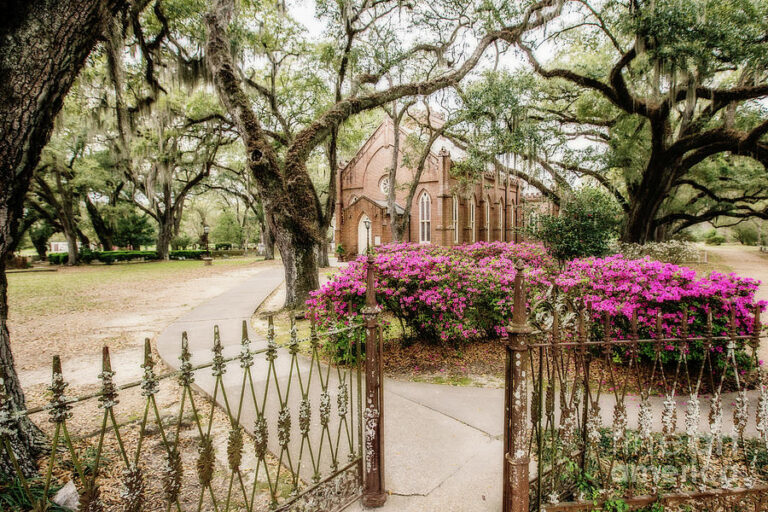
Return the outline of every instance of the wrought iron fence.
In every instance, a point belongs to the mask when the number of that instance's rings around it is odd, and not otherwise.
[[[336,366],[323,363],[321,345],[346,331],[376,330],[376,311],[371,311],[364,324],[320,334],[313,327],[309,338],[299,339],[294,326],[287,346],[277,346],[271,317],[266,341],[258,347],[251,341],[244,321],[238,354],[226,358],[217,326],[213,333],[212,358],[201,364],[193,364],[186,333],[181,337],[179,370],[159,374],[148,340],[145,345],[142,380],[117,386],[108,347],[104,347],[99,391],[74,398],[68,398],[66,373],[58,357],[54,357],[48,405],[26,411],[11,411],[0,384],[0,401],[0,448],[15,464],[17,482],[34,510],[46,510],[57,484],[69,479],[76,484],[81,511],[120,510],[135,512],[149,510],[290,510],[294,511],[336,510],[361,496],[364,473],[363,376],[361,366]],[[50,454],[43,463],[43,477],[35,481],[25,478],[15,461],[10,422],[21,413],[50,421]],[[73,435],[72,422],[77,423],[79,432],[90,418],[96,424],[92,435]]]
[[[542,301],[532,305],[532,318],[525,317],[523,276],[516,281],[515,320],[509,331],[505,454],[505,511],[625,510],[662,504],[673,509],[710,510],[768,510],[768,383],[757,354],[760,342],[765,339],[758,306],[751,314],[752,331],[749,335],[737,329],[734,306],[713,313],[729,318],[723,333],[713,327],[712,311],[703,323],[703,333],[690,334],[688,311],[681,307],[679,329],[672,334],[662,329],[661,312],[648,330],[639,328],[636,310],[620,334],[610,319],[581,304],[575,305],[555,289]]]

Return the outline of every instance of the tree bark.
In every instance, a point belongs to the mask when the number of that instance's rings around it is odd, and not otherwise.
[[[657,156],[652,157],[643,174],[641,181],[634,186],[629,188],[629,198],[625,224],[621,238],[623,242],[642,243],[656,240],[656,227],[655,220],[664,201],[669,195],[675,176],[678,172],[679,163]]]
[[[0,261],[0,369],[4,379],[6,393],[11,402],[11,407],[25,406],[25,397],[15,369],[14,360],[10,345],[10,333],[7,325],[8,311],[7,293],[8,285],[6,275],[6,260],[4,256]],[[23,472],[27,475],[33,475],[37,471],[36,458],[42,451],[44,442],[44,437],[40,430],[35,426],[27,416],[21,416],[15,422],[15,430],[11,436],[13,450]],[[14,475],[14,470],[4,453],[0,460],[0,471],[7,475]]]
[[[156,250],[159,260],[169,260],[169,249],[171,240],[173,237],[173,233],[174,227],[172,219],[167,218],[169,215],[162,215],[158,222],[158,233],[156,243]]]
[[[67,251],[68,255],[67,264],[69,266],[73,266],[78,264],[78,248],[77,243],[78,241],[76,233],[70,230],[65,230],[65,237],[69,246]]]
[[[275,240],[271,230],[269,226],[269,222],[265,220],[262,225],[262,237],[265,251],[264,258],[266,260],[275,260]],[[266,217],[266,211],[265,214]]]
[[[328,254],[328,241],[324,239],[324,241],[317,245],[318,257],[318,263],[319,267],[324,268],[330,267],[329,255]]]
[[[97,207],[86,194],[84,197],[86,208],[93,228],[104,251],[110,251],[114,247],[113,238],[113,231],[104,219]]]
[[[55,117],[61,109],[63,100],[93,47],[99,38],[104,22],[126,6],[123,0],[17,0],[6,3],[0,25],[0,142],[0,362],[5,376],[4,383],[13,408],[22,410],[26,408],[24,395],[15,370],[10,343],[10,334],[6,323],[8,314],[5,264],[9,249],[14,245],[25,198],[33,173],[39,162],[41,150],[49,140]],[[35,456],[41,452],[39,431],[26,417],[16,420],[15,443],[16,455],[24,472],[30,475],[36,472]]]
[[[286,299],[285,306],[290,309],[300,309],[304,307],[304,302],[309,296],[309,292],[319,288],[319,280],[318,265],[316,255],[316,245],[310,241],[296,237],[286,230],[284,230],[275,236],[275,244],[280,252],[284,267],[286,286]]]

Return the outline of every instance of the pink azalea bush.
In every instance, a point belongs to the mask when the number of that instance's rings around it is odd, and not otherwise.
[[[511,319],[516,262],[522,262],[526,270],[526,280],[530,286],[539,286],[554,263],[542,245],[530,243],[508,244],[497,243],[480,243],[454,248],[404,243],[380,247],[376,252],[376,297],[380,305],[419,333],[423,338],[433,340],[458,340],[501,335]],[[367,265],[365,256],[361,256],[344,268],[319,290],[313,293],[307,305],[321,327],[348,323],[349,304],[355,312],[363,306],[366,288],[365,275]]]
[[[765,309],[765,301],[756,303],[754,297],[760,282],[753,279],[713,272],[706,276],[697,276],[695,270],[673,264],[652,260],[648,257],[640,259],[625,259],[621,254],[602,258],[585,258],[572,261],[553,280],[559,288],[573,297],[579,297],[597,320],[609,316],[614,335],[620,338],[629,335],[633,315],[636,311],[640,338],[656,337],[657,316],[661,315],[661,332],[664,337],[678,337],[682,335],[683,311],[688,311],[688,336],[702,336],[706,335],[708,312],[712,313],[712,332],[715,336],[728,334],[730,326],[731,310],[733,309],[737,336],[753,334],[755,306]],[[701,360],[705,357],[702,342],[695,342],[688,347],[690,359]],[[677,345],[667,344],[662,352],[664,361],[676,359]],[[710,347],[720,361],[725,351],[725,343],[721,341]],[[653,358],[652,347],[645,345],[646,357]]]
[[[502,336],[512,317],[516,261],[523,264],[529,297],[541,296],[553,284],[589,309],[596,321],[609,316],[613,335],[620,338],[629,335],[632,313],[637,311],[641,337],[655,336],[656,315],[661,312],[664,337],[679,336],[683,308],[688,310],[688,333],[692,336],[705,334],[707,313],[712,310],[715,336],[727,332],[731,308],[734,308],[737,334],[752,334],[757,280],[714,272],[700,278],[693,269],[646,259],[633,260],[617,255],[604,258],[585,258],[571,261],[561,271],[542,244],[530,243],[479,242],[474,244],[448,248],[433,245],[395,244],[377,248],[374,259],[377,269],[375,289],[378,304],[411,327],[423,340],[455,341]],[[356,312],[364,306],[366,258],[360,257],[344,268],[319,290],[313,293],[308,305],[311,313],[320,326],[329,327],[349,323],[349,310]],[[703,360],[705,355],[701,343],[690,345],[691,359]],[[679,347],[666,346],[665,360],[672,360]],[[722,360],[724,348],[722,343],[712,348],[717,359]],[[653,348],[646,346],[646,357],[653,357]]]

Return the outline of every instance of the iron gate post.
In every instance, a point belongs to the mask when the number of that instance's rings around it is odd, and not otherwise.
[[[522,263],[518,262],[516,266],[513,318],[512,324],[507,327],[505,389],[504,445],[503,488],[503,512],[529,512],[529,461],[526,430],[527,426],[527,383],[528,352],[527,339],[531,329],[527,322],[526,303]]]
[[[366,304],[362,311],[365,319],[366,333],[365,382],[366,392],[366,401],[363,420],[365,425],[364,469],[363,480],[364,484],[362,502],[364,507],[371,508],[383,506],[387,498],[384,481],[384,461],[382,424],[383,420],[383,388],[382,343],[379,327],[379,315],[382,309],[376,304],[375,289],[375,265],[373,256],[369,254],[367,259],[366,288]]]

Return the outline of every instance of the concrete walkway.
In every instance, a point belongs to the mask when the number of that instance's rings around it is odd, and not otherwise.
[[[381,511],[445,511],[468,512],[501,510],[503,390],[482,388],[458,387],[386,379],[384,398],[385,411],[384,430],[386,470],[386,487],[391,496]],[[177,369],[181,332],[187,330],[194,363],[209,361],[214,323],[220,326],[225,355],[235,355],[239,350],[240,326],[282,282],[282,269],[270,267],[229,291],[198,307],[167,328],[158,338],[157,349],[165,362]],[[723,396],[723,432],[729,435],[732,422],[733,396]],[[613,396],[606,393],[600,403],[604,424],[610,425],[613,411]],[[630,428],[636,428],[639,397],[631,396],[626,399]],[[756,392],[750,392],[750,419],[747,430],[751,434],[755,433]],[[678,430],[683,430],[687,397],[678,397]],[[654,418],[659,431],[663,397],[652,397]],[[229,393],[238,393],[237,370],[231,369],[226,384]],[[701,432],[707,432],[708,399],[701,397]],[[286,379],[290,369],[285,365],[289,357],[278,357],[278,380]],[[206,392],[212,392],[213,380],[206,375],[199,375],[196,384]],[[252,414],[246,412],[241,422],[247,430],[252,423]],[[264,370],[266,362],[257,360],[254,375]],[[253,349],[265,347],[265,339],[255,339]],[[292,398],[288,406],[297,411],[297,398]],[[355,503],[348,510],[362,511],[361,505]],[[277,450],[272,434],[269,449]],[[330,389],[338,383],[332,380]],[[317,404],[316,394],[311,403]],[[293,434],[292,441],[301,437]],[[302,363],[302,373],[307,366]]]
[[[495,389],[467,388],[388,380],[385,385],[386,420],[384,424],[387,488],[392,494],[384,510],[413,511],[482,511],[499,509],[501,501],[499,484],[502,464],[501,430],[503,413],[503,391]],[[219,325],[225,357],[238,354],[240,343],[240,326],[283,281],[282,268],[268,268],[234,288],[192,310],[172,324],[157,337],[157,352],[170,367],[178,368],[182,332],[187,331],[193,364],[210,361],[214,325]],[[239,393],[239,369],[230,364],[225,381],[230,401]],[[207,370],[197,372],[195,384],[204,392],[212,394],[214,381]],[[290,369],[283,350],[276,360],[278,380],[286,379]],[[241,422],[248,431],[253,423],[253,411],[244,411]],[[265,363],[262,356],[257,358],[253,375],[264,375]],[[266,346],[266,340],[252,338],[252,349],[257,350]],[[280,450],[273,443],[275,436],[270,435],[270,450]],[[295,394],[288,408],[297,410]],[[264,382],[260,376],[255,384],[258,389]],[[330,389],[337,384],[332,377]],[[299,435],[292,435],[292,440],[299,439]],[[277,403],[267,409],[276,409]],[[354,504],[349,510],[358,510]]]

